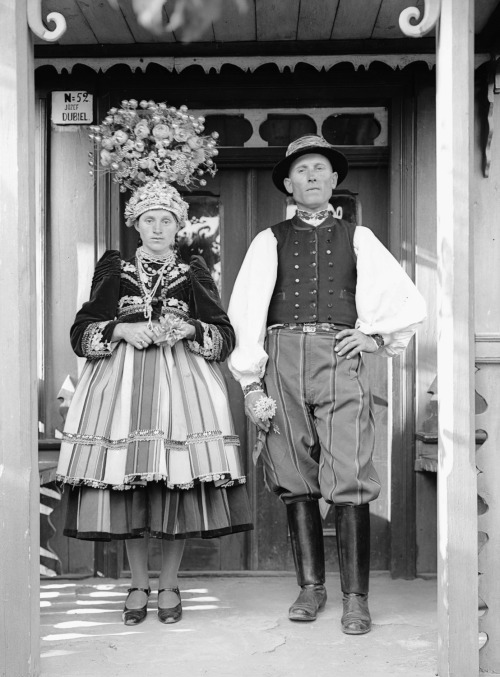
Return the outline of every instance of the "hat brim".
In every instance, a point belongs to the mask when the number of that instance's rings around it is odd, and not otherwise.
[[[288,195],[289,194],[284,185],[284,179],[288,177],[290,168],[294,161],[303,155],[314,154],[320,154],[326,157],[330,161],[333,171],[338,174],[337,186],[346,178],[349,166],[347,159],[342,153],[332,148],[326,148],[322,146],[308,146],[310,147],[300,149],[289,155],[280,161],[274,168],[272,172],[272,180],[277,189]]]

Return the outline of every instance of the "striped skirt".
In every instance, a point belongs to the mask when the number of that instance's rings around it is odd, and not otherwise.
[[[154,345],[141,352],[122,341],[110,357],[86,363],[67,414],[57,473],[58,481],[72,486],[68,499],[68,510],[65,534],[79,538],[104,539],[135,537],[147,533],[161,538],[211,537],[252,528],[238,438],[234,433],[225,384],[218,365],[190,352],[181,340],[172,347]]]

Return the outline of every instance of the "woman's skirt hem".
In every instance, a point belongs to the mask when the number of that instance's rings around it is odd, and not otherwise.
[[[205,539],[210,539],[242,532],[253,530],[255,526],[251,523],[247,523],[213,530],[174,534],[159,532],[145,529],[135,530],[129,533],[120,534],[99,532],[81,532],[71,529],[64,529],[63,534],[68,537],[74,538],[79,540],[98,541],[130,540],[144,537],[147,534],[153,538],[171,541],[176,540],[182,540],[198,538]]]
[[[96,489],[108,489],[118,491],[125,491],[137,488],[142,488],[149,482],[163,482],[167,488],[173,490],[190,490],[202,483],[208,483],[213,482],[219,487],[227,488],[246,483],[246,476],[240,476],[234,477],[229,473],[212,473],[196,477],[189,481],[184,483],[170,483],[166,475],[155,473],[135,473],[125,477],[122,484],[113,485],[93,479],[72,477],[60,474],[56,475],[56,481],[62,485],[68,485],[74,487],[84,486]]]

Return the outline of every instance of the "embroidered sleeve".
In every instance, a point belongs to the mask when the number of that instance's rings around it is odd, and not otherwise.
[[[83,356],[89,359],[95,359],[105,357],[109,357],[112,353],[111,342],[105,338],[105,334],[110,333],[105,331],[107,326],[110,324],[115,325],[115,322],[101,321],[103,322],[94,322],[89,324],[84,331],[81,344],[82,348]]]
[[[198,354],[207,360],[216,361],[220,361],[221,359],[223,344],[223,338],[220,331],[215,325],[206,323],[201,321],[197,321],[192,324],[195,326],[196,334],[195,339],[187,341],[188,346],[192,353]]]
[[[79,356],[95,359],[111,355],[110,343],[116,322],[120,291],[120,279],[121,259],[118,251],[108,250],[97,263],[93,278],[90,297],[89,301],[85,302],[77,313],[70,331],[71,344],[75,353]]]
[[[228,317],[222,306],[217,289],[206,264],[201,257],[193,256],[191,259],[189,276],[191,284],[191,290],[189,310],[190,322],[195,328],[196,333],[193,339],[187,342],[190,350],[209,360],[221,362],[225,360],[233,348],[235,339],[234,332]]]

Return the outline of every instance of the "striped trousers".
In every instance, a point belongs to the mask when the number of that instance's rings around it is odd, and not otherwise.
[[[362,505],[374,500],[380,492],[380,483],[372,461],[374,442],[374,424],[367,370],[360,355],[349,360],[334,353],[336,330],[318,330],[314,333],[303,333],[301,328],[280,327],[268,330],[266,347],[269,357],[265,379],[267,393],[277,401],[277,411],[262,453],[266,485],[286,503],[324,498],[328,503],[343,505]]]

